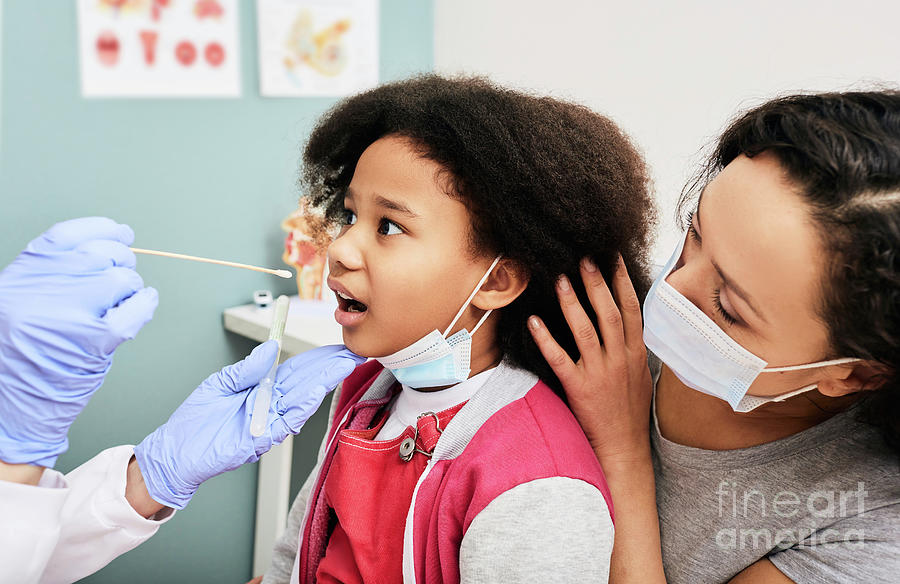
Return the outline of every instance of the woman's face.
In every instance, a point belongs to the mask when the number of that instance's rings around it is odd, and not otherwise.
[[[817,313],[821,300],[820,286],[827,259],[808,208],[774,155],[764,153],[751,158],[742,155],[733,161],[704,189],[692,221],[683,254],[666,281],[702,310],[735,341],[773,367],[811,363],[829,358],[827,328]],[[747,392],[751,395],[766,396],[777,395],[817,382],[823,374],[823,369],[760,374]]]

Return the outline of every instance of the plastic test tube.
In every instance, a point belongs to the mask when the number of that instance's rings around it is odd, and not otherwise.
[[[272,399],[272,392],[276,374],[286,320],[290,304],[289,296],[281,295],[276,299],[273,322],[270,331],[269,340],[275,340],[278,344],[278,354],[275,361],[269,371],[259,384],[252,411],[250,429],[251,435],[255,437],[261,436],[267,427],[268,415]]]

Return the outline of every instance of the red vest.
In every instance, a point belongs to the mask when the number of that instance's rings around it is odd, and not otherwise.
[[[344,430],[339,434],[337,447],[332,465],[324,484],[325,501],[336,522],[329,539],[324,557],[317,568],[317,584],[362,584],[367,583],[401,584],[404,528],[409,507],[417,483],[440,436],[441,431],[462,407],[462,403],[444,411],[421,417],[398,437],[388,440],[373,440],[385,422],[386,417],[374,428],[366,430]]]
[[[450,583],[459,581],[459,546],[472,520],[495,498],[518,485],[539,479],[561,476],[585,481],[600,490],[612,515],[612,501],[600,466],[574,416],[548,386],[538,381],[520,397],[494,411],[480,427],[471,429],[474,434],[461,452],[453,458],[432,459],[421,476],[404,525],[403,558],[404,568],[413,571],[415,582]],[[359,401],[382,372],[381,364],[371,361],[357,368],[344,382],[329,436],[329,443],[314,487],[311,491],[298,554],[300,583],[313,583],[328,544],[331,512],[327,504],[324,487],[335,459],[339,433],[345,430],[366,430],[379,410],[392,398],[390,392],[373,400]],[[490,379],[478,393],[493,391]],[[461,423],[463,408],[451,425]],[[466,406],[477,400],[478,394]]]

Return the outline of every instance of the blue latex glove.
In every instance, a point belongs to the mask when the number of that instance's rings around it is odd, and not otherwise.
[[[29,463],[51,468],[68,446],[67,433],[71,424],[103,381],[117,346],[132,337],[151,319],[158,302],[157,290],[144,287],[143,281],[135,270],[135,256],[128,247],[135,237],[131,228],[102,217],[90,217],[58,223],[32,242],[0,275],[0,460],[9,463]]]
[[[250,434],[251,415],[259,383],[277,358],[277,342],[269,341],[256,347],[247,358],[208,377],[179,407],[166,422],[141,442],[135,449],[136,458],[151,497],[158,502],[176,509],[183,509],[201,484],[212,477],[257,460],[263,454],[290,435],[298,433],[307,419],[317,410],[325,396],[364,360],[341,345],[320,347],[289,359],[278,367],[268,419],[267,430],[257,438]]]

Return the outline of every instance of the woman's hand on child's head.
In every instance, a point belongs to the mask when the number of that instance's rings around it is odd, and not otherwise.
[[[529,329],[539,349],[563,385],[571,409],[581,425],[601,463],[628,462],[649,456],[649,414],[652,389],[652,382],[643,341],[640,303],[629,278],[624,262],[620,257],[613,280],[612,293],[598,270],[587,258],[582,262],[581,273],[587,294],[598,320],[596,329],[581,305],[567,278],[562,275],[556,285],[560,306],[574,337],[581,356],[576,364],[555,340],[539,317],[533,316],[529,319]]]

